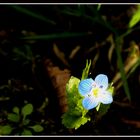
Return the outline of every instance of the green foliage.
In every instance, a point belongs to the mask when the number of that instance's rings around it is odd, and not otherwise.
[[[17,114],[19,114],[19,110],[20,111],[18,107],[15,106],[13,109],[13,112]]]
[[[86,66],[83,71],[81,80],[86,79],[88,77],[89,71],[91,64],[91,59],[88,64],[88,60],[87,59]]]
[[[129,28],[131,28],[137,24],[140,20],[140,4],[137,8],[137,9],[133,15],[128,25]]]
[[[42,35],[37,35],[24,37],[21,39],[34,40],[48,40],[57,39],[61,39],[62,37],[62,39],[66,38],[83,36],[92,35],[87,32],[80,32],[82,33],[76,32],[63,32],[61,33],[50,34]]]
[[[41,132],[45,129],[42,126],[35,122],[34,126],[33,123],[30,119],[27,118],[28,115],[32,115],[33,109],[33,105],[29,103],[28,103],[25,105],[20,109],[16,106],[12,109],[13,113],[7,113],[7,124],[0,126],[0,135],[3,135],[10,134],[14,131],[12,130],[16,130],[20,129],[22,131],[17,133],[20,135],[32,135],[32,131],[37,132]]]
[[[122,42],[123,38],[117,37],[116,38],[116,47],[115,47],[117,55],[118,61],[118,66],[120,70],[121,76],[123,83],[124,90],[127,97],[130,102],[131,100],[131,94],[130,93],[128,84],[126,75],[124,70],[124,66],[121,54],[121,48],[120,47],[122,46]]]
[[[62,117],[62,124],[63,124],[68,128],[73,128],[77,129],[78,128],[82,125],[83,125],[88,121],[91,119],[87,116],[86,117],[87,110],[84,109],[82,105],[82,101],[83,97],[79,94],[78,90],[78,86],[80,81],[78,78],[72,76],[66,86],[66,89],[68,101],[68,110]]]
[[[30,115],[33,111],[33,105],[32,104],[28,104],[24,106],[21,111],[22,114],[24,119],[25,119],[27,115]]]
[[[113,96],[114,94],[114,87],[112,82],[111,84],[109,84],[107,91],[111,93]]]
[[[98,12],[101,8],[101,4],[98,4],[97,8]]]
[[[29,128],[31,128],[36,132],[42,132],[44,129],[42,126],[37,124],[37,125],[32,126]]]
[[[12,113],[8,113],[7,119],[12,122],[19,122],[20,118],[21,117],[17,114]]]
[[[68,113],[67,113],[63,115],[63,122],[62,123],[68,128],[73,128],[78,129],[80,126],[85,124],[86,123],[88,122],[86,121],[90,121],[90,117],[83,116],[82,118],[82,116],[72,115]]]
[[[21,134],[22,135],[32,135],[32,132],[30,130],[26,129],[25,128]]]
[[[81,98],[80,94],[78,92],[78,85],[80,81],[78,78],[71,76],[71,77],[66,86],[66,90],[67,94],[69,101],[68,99],[68,103],[70,106],[74,106],[78,103],[75,102],[77,102],[79,98]]]
[[[81,80],[77,78],[72,76],[68,82],[66,86],[66,89],[68,101],[68,110],[62,117],[62,124],[63,124],[68,128],[73,128],[77,129],[82,125],[83,125],[89,121],[90,121],[90,117],[86,115],[88,111],[84,108],[83,109],[82,103],[83,97],[79,94],[78,87],[80,81]],[[86,79],[88,76],[89,71],[91,64],[91,60],[88,65],[88,59],[86,65],[86,66],[84,70],[83,71],[82,75],[82,79]]]
[[[13,129],[10,125],[6,125],[4,126],[0,126],[0,135],[7,135],[11,134],[11,133]]]
[[[11,7],[20,12],[35,18],[42,21],[43,21],[47,23],[51,23],[49,24],[55,25],[56,23],[52,20],[49,19],[41,14],[34,12],[26,8],[20,7],[22,6],[15,5],[11,5]]]
[[[23,121],[23,125],[25,125],[25,126],[29,124],[30,123],[30,119],[24,119]]]

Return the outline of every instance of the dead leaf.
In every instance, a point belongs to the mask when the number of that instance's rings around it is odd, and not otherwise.
[[[60,51],[58,47],[54,42],[53,46],[53,50],[55,54],[63,63],[65,65],[69,67],[71,66],[69,64],[65,57],[65,54],[61,51]]]
[[[74,57],[80,49],[81,47],[79,45],[75,47],[72,51],[69,56],[69,59],[73,59]]]
[[[70,78],[70,71],[68,69],[60,70],[59,67],[55,66],[54,65],[50,59],[46,59],[44,63],[45,65],[46,70],[51,81],[54,88],[55,88],[57,95],[56,95],[59,101],[59,105],[62,113],[66,112],[68,108],[67,104],[66,85],[67,83]]]

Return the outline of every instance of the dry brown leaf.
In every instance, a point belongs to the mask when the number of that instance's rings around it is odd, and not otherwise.
[[[60,51],[58,47],[54,42],[53,46],[53,50],[55,54],[63,63],[65,65],[69,67],[71,66],[69,64],[65,57],[65,54],[61,51]]]
[[[80,49],[81,47],[79,45],[75,47],[72,51],[69,56],[69,59],[73,59],[74,57]]]
[[[57,94],[56,96],[58,97],[60,109],[62,113],[66,112],[68,108],[67,104],[66,89],[66,85],[68,81],[70,78],[70,71],[68,69],[60,70],[59,67],[55,66],[54,65],[50,59],[46,59],[44,63],[45,64],[45,68],[51,81],[53,86],[55,89]]]
[[[111,64],[112,56],[113,52],[115,48],[115,44],[113,39],[113,35],[111,34],[110,34],[107,39],[107,43],[108,41],[111,45],[108,52],[108,59]]]

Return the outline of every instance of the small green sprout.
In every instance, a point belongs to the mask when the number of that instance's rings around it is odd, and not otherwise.
[[[41,125],[37,123],[33,124],[33,123],[29,118],[29,117],[27,116],[32,115],[32,114],[34,110],[33,105],[30,103],[25,104],[21,109],[19,107],[15,106],[12,111],[14,112],[10,113],[7,113],[7,124],[3,125],[0,125],[0,135],[10,135],[14,134],[19,135],[32,135],[32,132],[42,132],[44,129],[42,125],[41,127]]]

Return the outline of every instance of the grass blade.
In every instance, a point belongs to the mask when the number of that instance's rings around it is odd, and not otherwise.
[[[20,12],[28,15],[29,16],[31,16],[35,18],[43,21],[54,25],[57,24],[55,22],[49,19],[42,15],[31,11],[26,8],[24,8],[20,6],[14,5],[9,6],[16,10]]]
[[[58,39],[62,38],[65,39],[63,38],[76,37],[90,35],[90,33],[84,32],[80,33],[74,32],[62,32],[64,33],[58,33],[45,35],[41,35],[31,36],[21,38],[24,39],[39,40],[43,40]]]
[[[131,101],[131,97],[128,85],[127,80],[126,73],[125,75],[124,67],[121,55],[120,47],[121,43],[121,39],[119,38],[117,38],[116,41],[116,48],[115,46],[118,60],[118,64],[120,71],[123,84],[124,90],[129,101]]]

